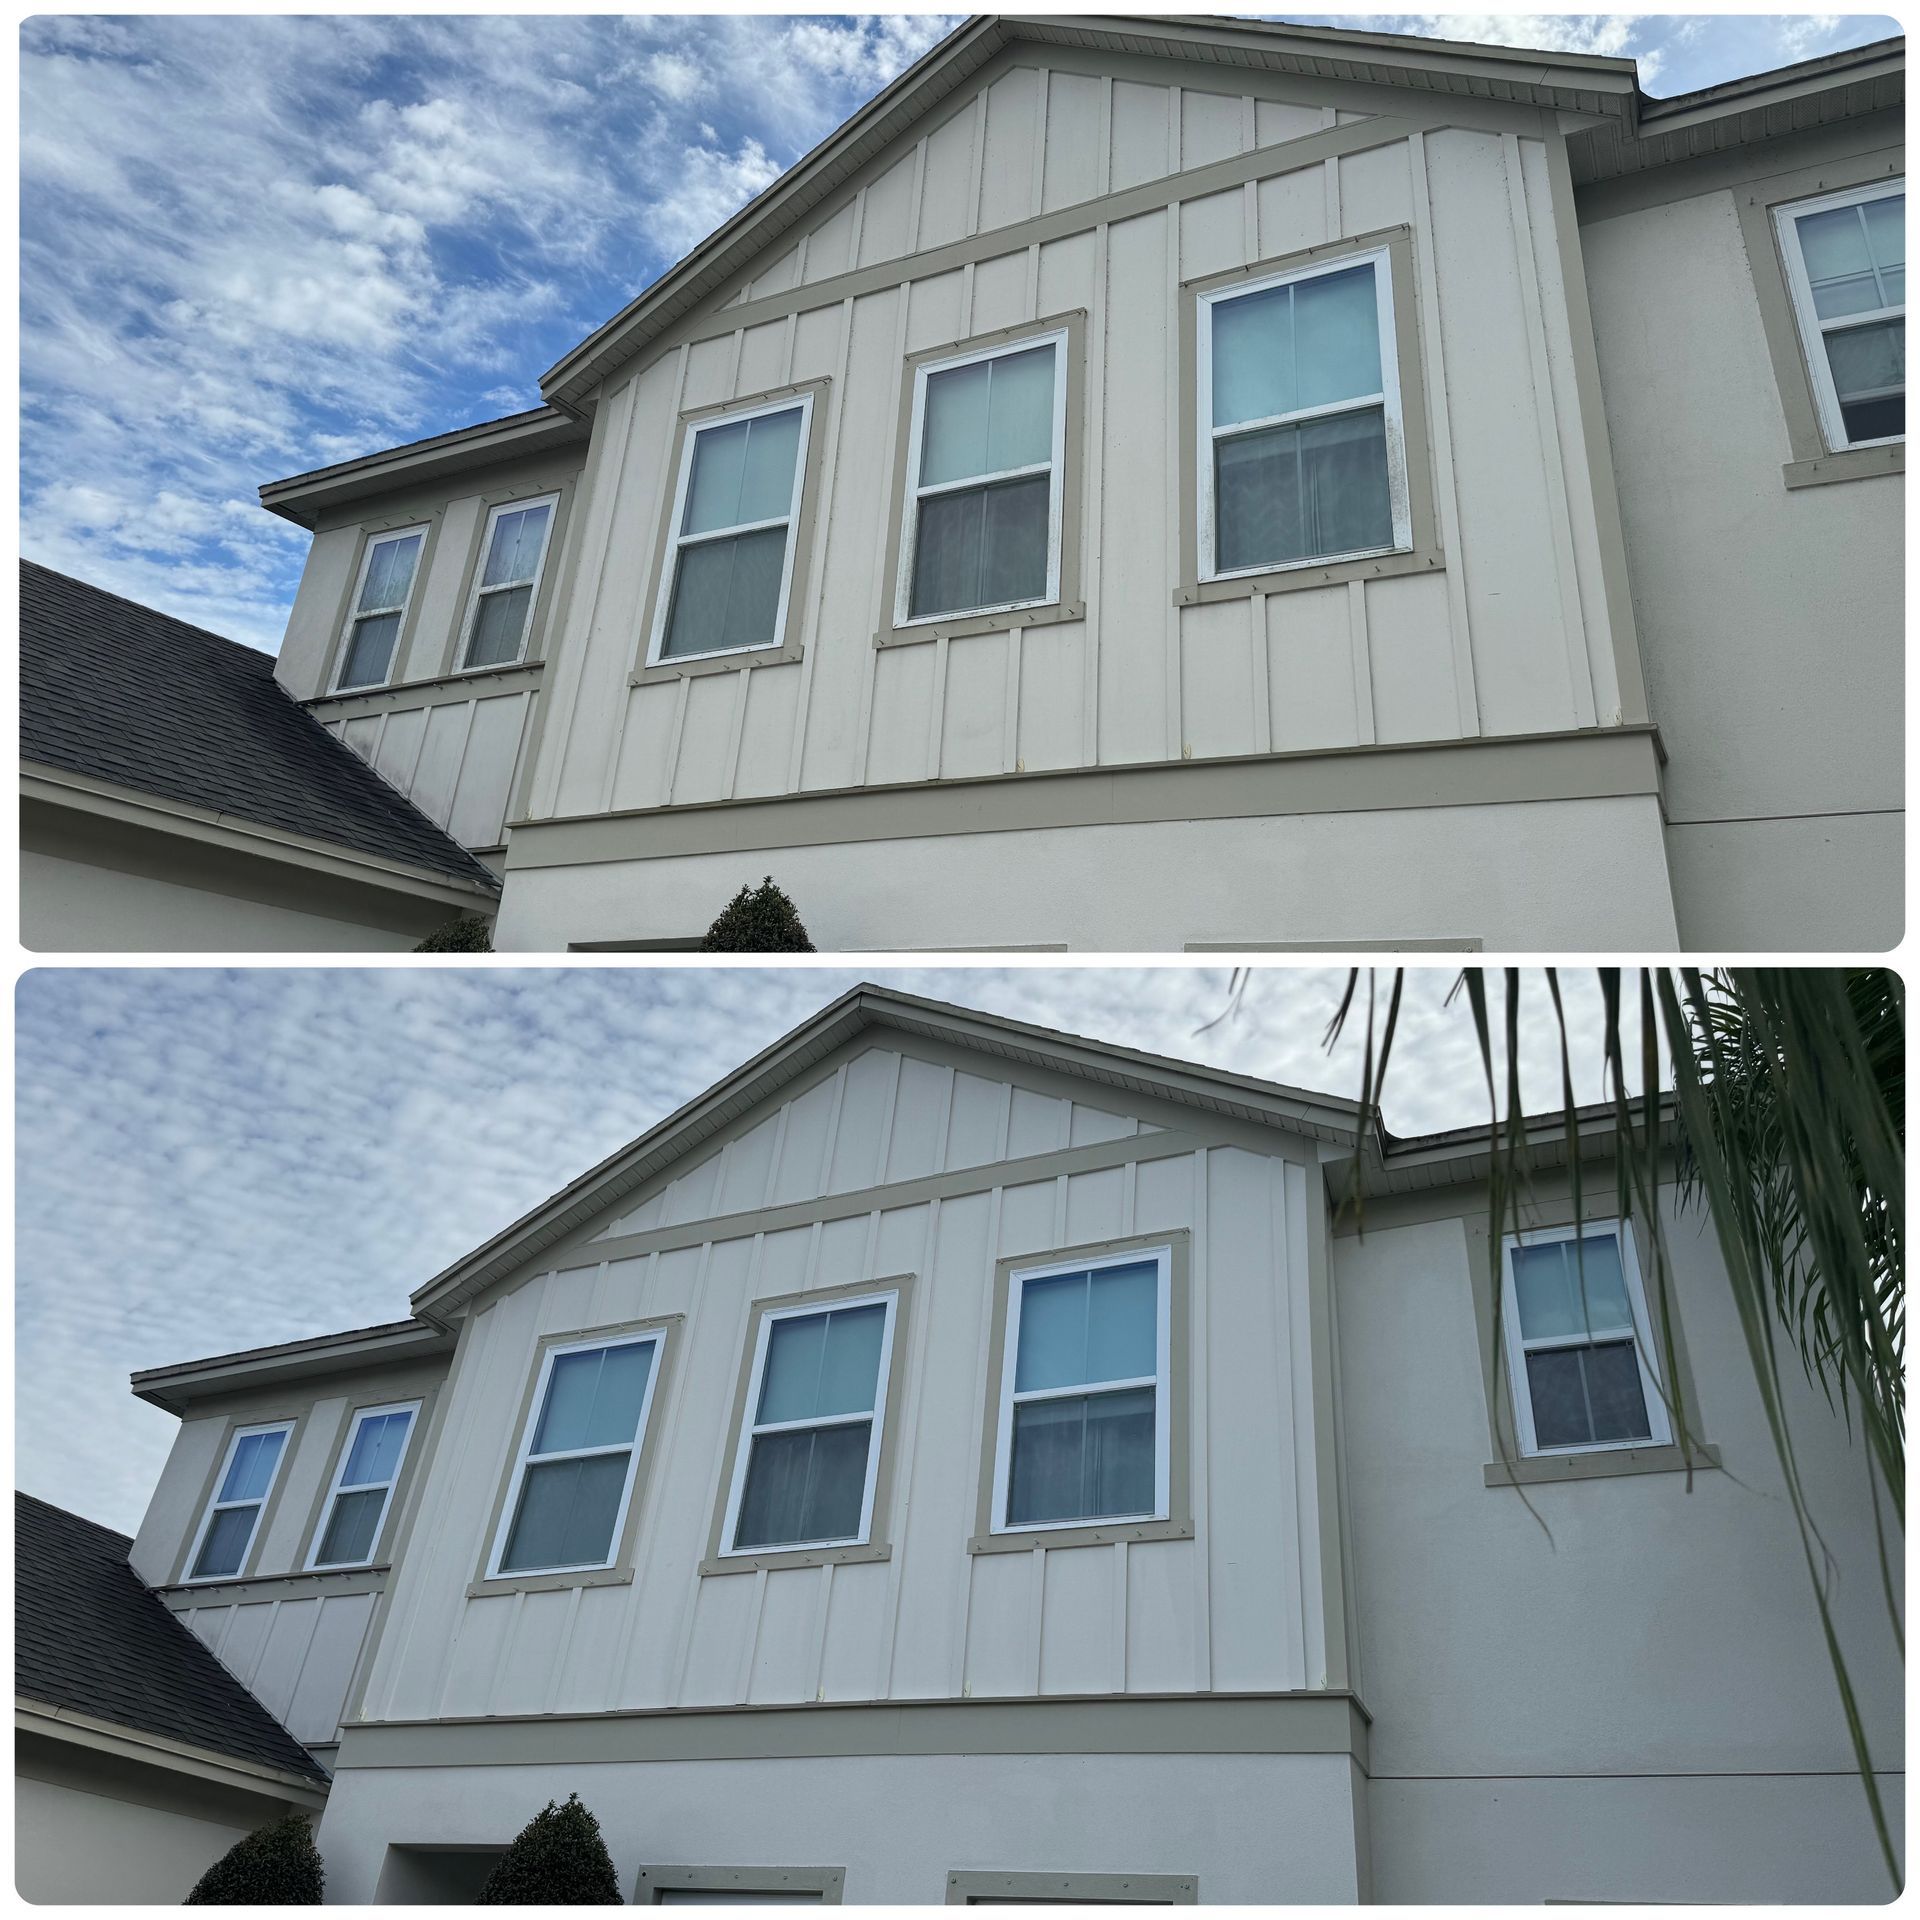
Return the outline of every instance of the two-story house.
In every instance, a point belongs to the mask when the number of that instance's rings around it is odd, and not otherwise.
[[[503,877],[495,944],[518,950],[685,946],[741,884],[776,875],[822,948],[1878,948],[1902,929],[1903,42],[1891,41],[1668,101],[1641,92],[1631,61],[1238,20],[979,17],[961,27],[542,378],[539,409],[264,486],[264,504],[315,533],[276,671],[287,690]]]
[[[424,1285],[404,1321],[140,1373],[134,1390],[182,1422],[130,1558],[137,1573],[331,1770],[318,1836],[333,1899],[394,1904],[470,1898],[502,1846],[548,1799],[582,1795],[634,1901],[1167,1902],[1878,1900],[1888,1893],[1777,1463],[1710,1224],[1663,1187],[1659,1223],[1674,1270],[1670,1317],[1647,1279],[1650,1221],[1614,1216],[1606,1118],[1582,1115],[1583,1203],[1576,1215],[1561,1120],[1539,1123],[1525,1230],[1504,1238],[1501,1309],[1490,1280],[1485,1131],[1395,1141],[1354,1103],[861,986]],[[1883,1791],[1897,1807],[1903,1749],[1901,1667],[1881,1595],[1867,1465],[1816,1388],[1782,1368],[1802,1478],[1834,1560],[1833,1604]]]

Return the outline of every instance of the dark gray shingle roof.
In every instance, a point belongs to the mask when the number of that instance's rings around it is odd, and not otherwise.
[[[493,874],[286,694],[274,680],[272,657],[29,561],[23,561],[20,633],[22,759],[338,845],[463,882],[498,886]]]
[[[16,1492],[16,1695],[326,1784],[328,1776],[306,1750],[137,1577],[127,1562],[129,1538],[27,1494]]]

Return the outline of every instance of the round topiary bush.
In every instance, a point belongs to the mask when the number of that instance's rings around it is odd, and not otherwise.
[[[423,953],[491,953],[491,921],[480,914],[457,916],[417,945],[413,951]]]
[[[719,952],[815,952],[814,947],[792,901],[767,876],[759,888],[741,890],[715,920],[702,940],[701,950]]]
[[[513,1840],[490,1875],[479,1897],[480,1904],[623,1904],[615,1871],[596,1818],[571,1793],[564,1806],[549,1802]]]
[[[244,1837],[207,1870],[183,1903],[231,1906],[272,1906],[323,1903],[324,1869],[307,1818],[295,1812]]]

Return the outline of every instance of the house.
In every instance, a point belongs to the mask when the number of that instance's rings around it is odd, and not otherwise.
[[[22,1898],[35,1904],[179,1904],[209,1866],[248,1832],[291,1811],[314,1814],[324,1805],[329,1779],[323,1767],[144,1585],[129,1565],[129,1538],[27,1494],[16,1494],[16,1696],[15,1883]]]
[[[1768,1428],[1711,1226],[1661,1185],[1671,1296],[1652,1285],[1647,1220],[1615,1217],[1607,1115],[1579,1114],[1580,1213],[1560,1115],[1536,1122],[1525,1225],[1504,1240],[1501,1310],[1490,1279],[1484,1130],[1395,1141],[1355,1103],[863,985],[420,1287],[405,1320],[138,1373],[133,1390],[181,1422],[129,1560],[136,1574],[329,1768],[318,1837],[333,1899],[391,1904],[470,1898],[493,1857],[544,1802],[577,1791],[597,1816],[632,1900],[1330,1902],[1883,1900],[1888,1892]],[[1901,1665],[1881,1596],[1867,1465],[1816,1387],[1781,1368],[1802,1478],[1833,1559],[1834,1614],[1895,1831],[1903,1749]]]
[[[539,408],[263,486],[262,502],[315,536],[275,670],[287,692],[503,876],[495,944],[516,951],[685,947],[740,885],[774,874],[823,948],[1881,949],[1899,941],[1902,907],[1903,41],[1893,40],[1665,101],[1641,91],[1632,61],[1243,20],[1076,16],[972,18],[541,378]]]
[[[496,874],[304,712],[276,681],[271,657],[31,562],[22,562],[19,636],[21,757],[21,941],[29,950],[406,950],[463,912],[492,916],[500,897]]]

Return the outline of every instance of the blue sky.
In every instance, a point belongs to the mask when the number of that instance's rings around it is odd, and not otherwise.
[[[835,967],[520,970],[472,968],[40,970],[23,975],[16,1000],[16,1485],[117,1527],[135,1529],[176,1427],[172,1418],[131,1398],[126,1376],[141,1368],[403,1317],[410,1292],[537,1202],[640,1133],[854,984],[858,974]],[[883,973],[873,977],[914,992],[1309,1088],[1359,1095],[1358,1032],[1331,1058],[1321,1040],[1346,978],[1340,970],[1274,970],[1259,975],[1231,1018],[1198,1033],[1229,1006],[1225,970],[1050,968]],[[1485,1119],[1483,1074],[1465,999],[1446,1005],[1453,969],[1412,970],[1385,1112],[1403,1136]],[[1522,1061],[1529,1107],[1560,1104],[1558,1041],[1543,981],[1523,986]],[[1566,975],[1578,1099],[1601,1097],[1597,989],[1589,972]]]
[[[22,26],[22,547],[30,557],[271,651],[278,644],[308,536],[258,508],[258,483],[537,403],[537,376],[926,49],[952,22],[948,16],[41,16]],[[1879,16],[1502,15],[1303,16],[1306,20],[1635,57],[1648,90],[1668,95],[1883,36],[1898,26]]]

